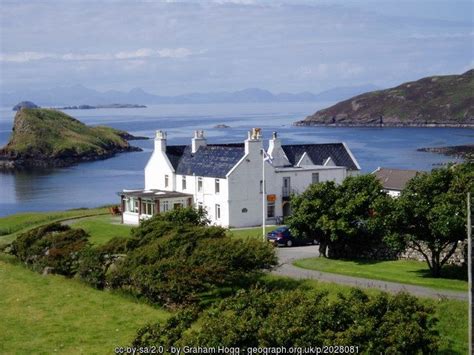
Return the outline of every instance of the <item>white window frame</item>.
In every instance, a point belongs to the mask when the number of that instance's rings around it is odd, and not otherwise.
[[[166,189],[169,185],[169,175],[166,174],[164,177],[164,185]]]
[[[220,192],[220,179],[215,179],[215,194],[219,194]]]
[[[319,183],[320,181],[320,177],[319,172],[313,172],[312,175],[312,184]],[[316,180],[315,178],[316,176]]]
[[[162,206],[162,209],[160,209],[164,212],[170,211],[169,210],[169,201],[165,200],[161,202]]]
[[[275,212],[275,202],[267,202],[267,218],[275,218],[276,213]],[[274,213],[270,214],[270,212],[271,211]]]
[[[186,176],[184,174],[182,177],[182,190],[186,190],[187,186]]]
[[[203,192],[203,179],[202,177],[198,177],[197,188],[198,192]]]

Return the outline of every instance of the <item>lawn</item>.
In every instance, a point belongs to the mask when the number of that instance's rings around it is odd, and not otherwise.
[[[71,223],[71,227],[76,228],[82,228],[91,235],[89,241],[97,245],[102,244],[115,237],[130,237],[130,232],[133,226],[120,224],[120,217],[109,215],[101,215],[77,220]]]
[[[93,209],[78,209],[62,211],[40,212],[20,213],[0,218],[0,242],[9,242],[13,240],[18,232],[20,232],[45,224],[63,220],[95,215],[107,214],[108,212],[107,208],[95,208]]]
[[[262,239],[262,227],[256,227],[254,228],[232,229],[228,229],[228,234],[234,238],[243,239],[247,238]],[[278,227],[273,225],[274,226],[266,226],[266,233],[267,233],[273,230]]]
[[[0,312],[1,316],[0,329],[0,353],[76,353],[95,354],[113,353],[114,347],[129,345],[138,328],[149,322],[161,321],[167,318],[168,312],[138,302],[129,297],[96,290],[77,281],[51,275],[46,277],[31,271],[15,263],[12,258],[0,254]]]
[[[389,281],[447,290],[460,291],[467,291],[468,288],[467,281],[451,278],[434,278],[429,275],[428,267],[425,263],[411,260],[381,261],[360,261],[336,260],[316,257],[294,261],[294,265],[302,268],[357,277]]]

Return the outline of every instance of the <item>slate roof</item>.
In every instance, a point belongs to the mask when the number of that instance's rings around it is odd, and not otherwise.
[[[119,193],[119,195],[123,195],[129,197],[137,197],[154,200],[157,200],[165,198],[171,198],[184,197],[188,198],[193,196],[193,195],[180,192],[159,190],[155,189],[149,190],[124,190]]]
[[[380,181],[383,187],[388,190],[393,190],[402,191],[409,180],[415,176],[419,172],[415,170],[389,169],[387,168],[380,168],[376,169],[373,173]]]
[[[191,175],[221,178],[225,178],[227,173],[231,170],[244,155],[245,151],[244,144],[213,144],[200,148],[193,154],[190,146],[168,146],[166,153],[177,174],[184,175]]]
[[[191,145],[167,146],[166,153],[176,173],[182,175],[192,175],[208,177],[225,178],[227,174],[245,154],[245,148],[243,143],[233,143],[229,144],[209,144],[204,147],[200,147],[196,153],[191,154]],[[305,151],[314,163],[321,166],[327,158],[331,157],[334,162],[337,166],[344,166],[351,170],[357,170],[358,168],[343,143],[334,143],[330,144],[312,144],[290,145],[281,145],[290,162],[294,167],[297,163]]]
[[[282,147],[291,164],[296,165],[305,151],[314,164],[319,165],[323,165],[327,158],[330,157],[337,166],[344,166],[351,170],[358,170],[358,167],[347,150],[343,143],[328,143],[324,144],[306,144],[286,145],[282,145]]]

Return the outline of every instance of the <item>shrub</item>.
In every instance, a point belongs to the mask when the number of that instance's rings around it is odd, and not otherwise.
[[[131,238],[119,237],[114,237],[108,241],[104,244],[97,246],[97,250],[105,254],[113,255],[114,254],[126,254],[128,250],[128,246],[130,239]]]
[[[434,328],[436,320],[433,316],[434,310],[420,303],[415,297],[404,294],[392,296],[385,294],[370,296],[358,289],[353,289],[349,295],[339,294],[334,300],[323,292],[309,293],[300,290],[268,292],[264,289],[254,289],[249,291],[242,291],[232,298],[223,300],[220,304],[203,312],[198,321],[193,323],[192,316],[180,313],[169,319],[164,326],[148,326],[139,330],[133,345],[147,346],[167,344],[172,339],[174,346],[239,347],[243,352],[246,347],[281,347],[350,346],[357,346],[360,352],[366,354],[384,353],[389,354],[407,353],[412,354],[424,354],[437,352],[437,334]]]
[[[104,289],[106,282],[106,274],[107,270],[110,265],[111,261],[111,257],[107,254],[89,246],[83,250],[80,255],[78,264],[77,269],[77,276],[83,281],[87,283],[93,287],[99,289]]]
[[[17,238],[12,244],[10,253],[14,255],[31,267],[37,271],[41,271],[46,267],[51,268],[54,273],[70,276],[75,275],[80,252],[86,247],[89,235],[83,229],[72,229],[68,226],[65,226],[58,223],[54,223],[48,225],[36,228],[20,235]]]
[[[141,228],[145,228],[148,232],[141,237],[148,242],[138,241],[125,259],[117,263],[115,269],[110,274],[108,280],[112,288],[125,288],[145,297],[152,302],[166,305],[185,304],[197,301],[200,294],[224,286],[233,286],[244,283],[250,283],[258,277],[262,271],[270,269],[277,264],[277,260],[273,248],[268,244],[252,240],[234,240],[227,236],[224,229],[217,227],[196,226],[191,224],[169,227],[169,222],[162,222],[154,224],[157,229],[149,229],[149,225],[140,226],[136,233],[142,234]]]

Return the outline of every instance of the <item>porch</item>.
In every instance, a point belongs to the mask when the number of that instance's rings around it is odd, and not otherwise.
[[[149,218],[157,214],[179,208],[191,206],[193,205],[193,195],[174,191],[152,190],[124,190],[120,192],[121,203],[120,203],[122,214],[121,222],[124,224],[139,224],[141,220]]]

